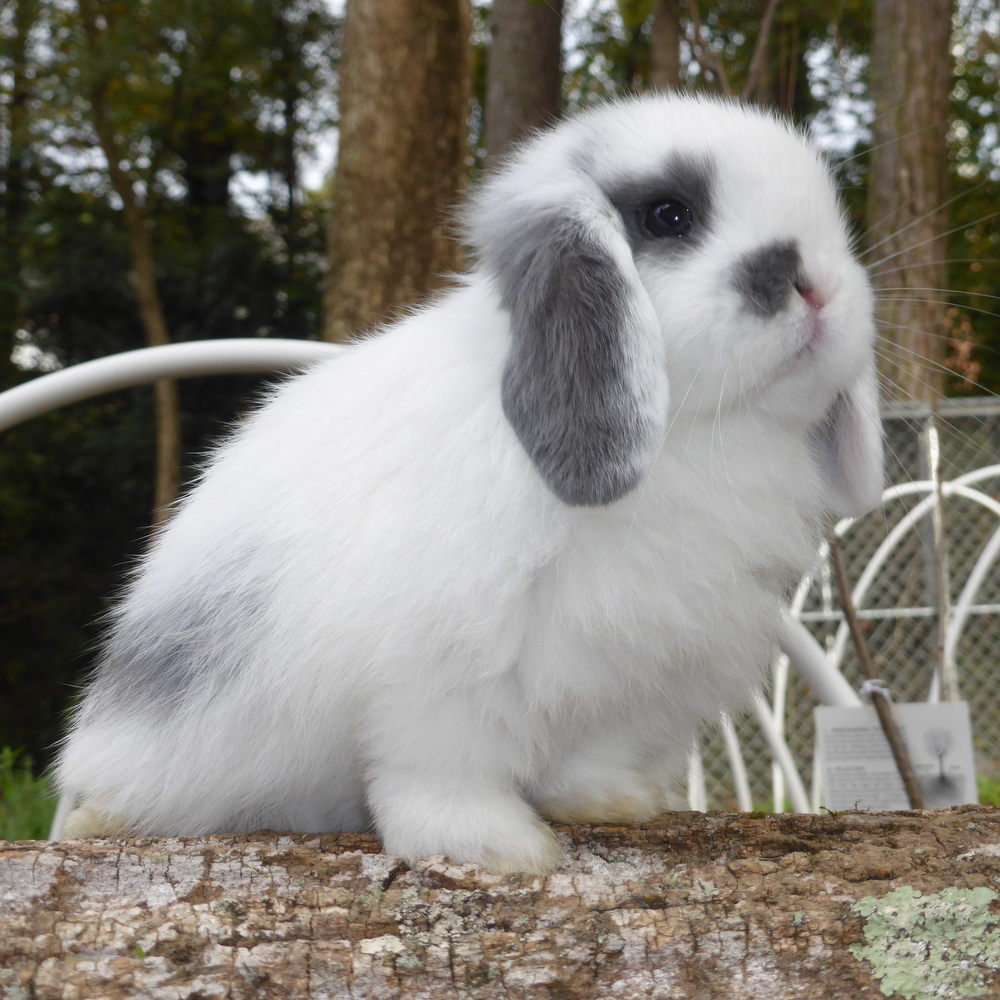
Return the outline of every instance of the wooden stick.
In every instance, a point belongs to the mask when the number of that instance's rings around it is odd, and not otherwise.
[[[891,749],[912,809],[924,809],[923,795],[905,744],[895,719],[892,703],[886,693],[872,686],[870,696]],[[865,675],[871,681],[876,682],[880,680],[853,603],[842,547],[835,530],[832,526],[829,532],[830,553],[837,584],[839,601],[846,620]]]

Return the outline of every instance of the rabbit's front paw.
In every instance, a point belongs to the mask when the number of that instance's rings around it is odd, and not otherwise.
[[[549,874],[558,867],[562,859],[562,851],[558,840],[552,829],[542,820],[536,818],[529,827],[522,831],[520,836],[514,837],[503,844],[487,849],[484,856],[483,867],[496,874],[504,874],[520,872],[531,874]]]
[[[457,799],[429,794],[394,795],[391,802],[381,802],[375,808],[377,826],[387,852],[401,856],[411,863],[431,855],[444,854],[456,863],[471,862],[499,875],[515,872],[546,874],[558,868],[562,854],[556,835],[520,797],[510,792],[491,796]]]

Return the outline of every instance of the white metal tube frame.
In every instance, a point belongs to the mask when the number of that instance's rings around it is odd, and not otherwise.
[[[860,608],[876,577],[909,531],[915,530],[934,502],[935,483],[928,480],[907,482],[889,488],[883,493],[882,504],[913,494],[924,494],[923,498],[903,516],[877,548],[853,590],[852,601]],[[837,701],[838,693],[813,689],[822,704],[860,704],[840,673],[840,666],[847,646],[848,628],[843,620],[838,628],[830,654],[823,654],[815,642],[806,643],[798,652],[796,663],[799,672],[810,684],[810,665],[818,667],[817,649],[827,662],[823,669],[812,674],[822,684],[836,675],[835,686],[844,700]],[[1000,528],[998,528],[981,552],[954,608],[945,639],[946,653],[953,657],[976,595],[1000,552]],[[941,485],[944,496],[960,496],[987,509],[1000,518],[1000,503],[970,485],[1000,475],[1000,463],[976,469]],[[800,582],[790,606],[783,647],[787,654],[788,642],[810,634],[796,618],[815,582],[815,575],[809,575]],[[778,661],[775,670],[773,712],[776,722],[781,720],[787,686],[787,662]],[[775,802],[783,796],[783,774],[775,761]],[[844,536],[860,519],[848,518],[836,525],[838,535]],[[939,700],[939,676],[935,673],[928,698],[931,702]],[[830,547],[824,542],[819,551],[819,564],[825,565]],[[814,768],[814,792],[816,788],[816,773]]]
[[[235,338],[227,340],[194,341],[144,348],[96,359],[43,375],[0,394],[0,431],[51,410],[101,394],[162,379],[221,374],[254,373],[285,373],[303,369],[314,363],[337,353],[344,348],[324,342],[255,338]]]
[[[884,494],[884,500],[894,499],[911,493],[923,493],[927,494],[899,521],[880,544],[871,558],[853,590],[852,598],[856,607],[861,607],[869,588],[880,570],[908,532],[914,528],[929,512],[934,502],[934,484],[930,481],[916,481],[891,488]],[[986,493],[971,488],[970,484],[992,476],[1000,475],[1000,464],[979,469],[942,484],[942,490],[945,498],[958,495],[981,505],[1000,518],[1000,504]],[[849,639],[849,632],[846,622],[842,622],[838,629],[830,656],[831,661],[838,669]],[[964,623],[964,614],[961,622],[952,621],[950,632],[955,633],[955,625]]]

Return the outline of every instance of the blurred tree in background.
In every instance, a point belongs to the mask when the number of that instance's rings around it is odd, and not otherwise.
[[[356,19],[359,60],[336,94],[342,6],[309,0],[0,0],[0,382],[4,388],[46,370],[145,344],[135,282],[136,252],[124,221],[123,182],[143,220],[164,327],[172,340],[240,336],[321,336],[328,227],[333,260],[327,325],[347,332],[329,306],[345,287],[370,303],[348,326],[367,325],[393,306],[382,292],[397,283],[411,302],[429,253],[405,225],[434,228],[438,244],[447,220],[410,201],[386,170],[413,161],[448,181],[434,189],[433,205],[453,204],[468,175],[530,126],[597,99],[656,86],[719,93],[777,108],[809,130],[837,164],[860,243],[864,244],[872,147],[899,137],[877,138],[872,83],[887,57],[872,67],[874,0],[699,0],[473,0],[470,20],[467,0],[346,0]],[[60,715],[98,631],[94,624],[118,584],[127,554],[140,550],[154,502],[155,422],[152,390],[146,387],[68,408],[5,433],[0,441],[0,742],[28,746],[41,763],[60,730]],[[943,327],[946,393],[1000,389],[1000,274],[998,270],[1000,15],[995,0],[954,0],[951,40],[940,30],[950,89],[947,146],[951,199],[938,225],[948,232]],[[208,444],[253,396],[259,380],[233,376],[180,383],[181,483]],[[336,192],[316,179],[307,191],[303,169],[318,145],[332,146],[339,98],[369,114],[345,141],[353,159]],[[367,240],[343,206],[351,195],[382,235]],[[403,53],[378,36],[377,16],[397,18]],[[99,94],[118,176],[113,176],[94,118]],[[436,153],[407,154],[403,143],[440,135]],[[465,93],[455,111],[447,94]]]
[[[463,259],[449,220],[467,180],[468,114],[471,91],[471,8],[469,0],[351,0],[346,7],[340,68],[338,160],[334,178],[328,241],[329,274],[325,297],[324,338],[341,342],[412,307],[430,290],[445,286]]]
[[[928,0],[916,6],[899,0],[875,0],[871,84],[875,110],[867,211],[871,244],[876,258],[871,271],[879,296],[879,316],[884,347],[882,361],[887,383],[899,396],[933,404],[941,395],[947,344],[942,337],[946,293],[949,178],[947,141],[950,107],[951,53],[941,40],[950,34],[952,0]]]
[[[0,17],[0,178],[0,328],[3,388],[50,368],[142,346],[147,342],[135,292],[135,258],[122,217],[121,182],[127,183],[146,231],[164,323],[173,340],[242,336],[319,336],[324,259],[321,207],[317,195],[302,195],[301,158],[331,124],[338,23],[319,0],[88,0],[93,38],[87,39],[78,5],[40,0],[5,0]],[[154,503],[155,426],[151,388],[119,393],[27,423],[1,436],[0,458],[0,743],[29,746],[41,760],[59,733],[63,708],[96,636],[95,622],[118,585],[125,555],[140,549]],[[180,387],[180,433],[188,467],[255,392],[257,378],[194,379]],[[94,90],[99,87],[121,177],[116,191],[94,122]]]
[[[533,0],[493,0],[489,52],[487,66],[483,140],[487,156],[494,161],[510,148],[511,144],[527,132],[556,121],[561,105],[562,66],[561,62],[563,6],[562,0],[548,0],[544,4]]]

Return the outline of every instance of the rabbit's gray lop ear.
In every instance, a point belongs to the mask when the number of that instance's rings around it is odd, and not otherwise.
[[[524,190],[524,174],[500,175],[473,207],[472,235],[484,268],[495,282],[511,324],[511,346],[503,376],[502,399],[504,413],[547,486],[569,505],[605,505],[633,490],[651,463],[666,419],[667,389],[660,324],[636,269],[620,217],[594,182],[569,170],[559,179]]]
[[[810,432],[810,441],[829,490],[828,508],[837,516],[860,516],[879,504],[884,484],[883,445],[876,375],[873,370],[868,370],[846,391],[839,393],[825,416]]]

